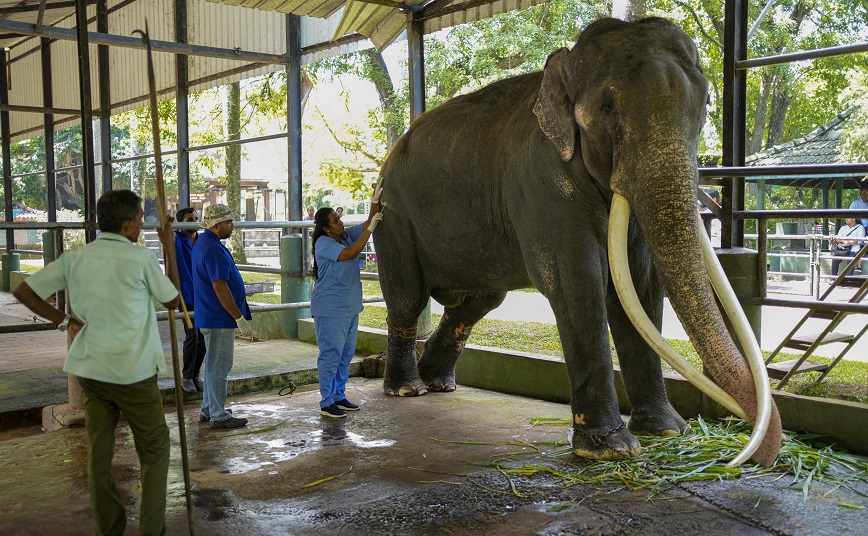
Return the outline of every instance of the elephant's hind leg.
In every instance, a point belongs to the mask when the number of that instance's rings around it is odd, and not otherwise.
[[[441,292],[433,292],[435,299],[444,304],[444,311],[437,329],[426,342],[424,351],[418,365],[421,378],[431,391],[450,392],[456,390],[455,366],[459,357],[465,346],[473,325],[487,313],[501,304],[506,296],[505,292],[467,293]]]

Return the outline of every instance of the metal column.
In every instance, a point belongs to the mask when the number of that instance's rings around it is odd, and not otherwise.
[[[736,62],[747,58],[747,33],[748,7],[743,0],[725,0],[723,103],[723,123],[722,158],[724,166],[744,166],[745,158],[746,85],[747,71],[736,69]],[[744,220],[733,220],[732,211],[744,210],[744,178],[732,178],[723,187],[723,220],[721,241],[724,248],[735,246],[744,247]]]
[[[189,154],[188,81],[188,56],[184,54],[176,54],[176,105],[178,185],[178,209],[191,206],[190,193]],[[175,0],[175,41],[179,43],[187,43],[188,38],[187,31],[187,0]]]
[[[54,172],[55,164],[54,141],[54,114],[44,114],[44,142],[45,160],[48,222],[57,222],[56,176]],[[53,88],[51,50],[51,40],[47,38],[40,38],[43,97],[43,106],[47,108],[53,108]]]
[[[301,135],[301,52],[300,29],[300,17],[296,15],[287,15],[286,20],[287,64],[286,70],[287,80],[287,116],[288,140],[288,170],[287,221],[298,221],[302,219],[302,158]]]
[[[91,90],[89,44],[87,32],[87,0],[76,0],[76,27],[79,62],[79,78],[80,94],[83,162],[82,167],[85,189],[84,196],[85,228],[85,238],[88,243],[96,238],[96,191],[94,162],[92,94]]]
[[[13,221],[13,216],[11,158],[11,142],[9,112],[3,109],[0,113],[0,134],[2,134],[2,166],[5,207],[5,219],[8,223]],[[10,291],[11,272],[20,270],[20,255],[10,251],[15,247],[14,238],[14,229],[6,229],[6,250],[2,255],[2,283],[0,287],[4,291]],[[0,49],[0,72],[0,103],[5,105],[9,104],[7,74],[6,49]]]
[[[113,177],[111,161],[112,157],[111,120],[111,102],[110,79],[109,49],[107,45],[98,45],[98,52],[99,91],[100,107],[100,171],[102,182],[102,192],[113,190]],[[109,33],[107,0],[97,0],[97,31],[103,33]]]
[[[413,17],[408,27],[408,46],[410,109],[410,118],[411,122],[425,111],[425,91],[424,58],[423,24],[418,18],[419,10],[414,7]]]
[[[425,86],[424,63],[424,41],[423,22],[419,19],[423,11],[414,7],[411,20],[408,26],[408,52],[410,119],[411,123],[425,111]],[[431,299],[429,298],[426,306],[420,315],[417,327],[417,336],[425,337],[432,331],[431,306]]]

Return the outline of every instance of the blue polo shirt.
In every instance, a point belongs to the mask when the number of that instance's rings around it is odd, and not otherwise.
[[[337,260],[342,251],[353,244],[365,232],[361,224],[346,229],[339,242],[325,235],[320,236],[315,243],[315,254],[318,271],[318,277],[314,284],[311,299],[311,316],[316,317],[344,317],[357,315],[363,310],[359,260],[357,258],[341,261]]]
[[[225,280],[234,301],[245,318],[249,320],[252,318],[246,299],[243,280],[229,251],[212,231],[207,229],[199,235],[193,248],[192,261],[192,273],[196,303],[196,312],[194,319],[196,328],[237,328],[235,320],[222,306],[212,285],[214,281]]]
[[[185,231],[179,230],[175,232],[176,265],[177,264],[181,294],[189,311],[194,308],[194,287],[192,273],[192,257],[193,245]]]

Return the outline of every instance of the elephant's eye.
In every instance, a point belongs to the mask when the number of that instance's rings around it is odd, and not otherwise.
[[[606,104],[605,104],[601,106],[601,110],[603,113],[610,114],[614,112],[614,110],[613,106]]]

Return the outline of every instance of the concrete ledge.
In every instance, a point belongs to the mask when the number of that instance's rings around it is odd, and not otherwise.
[[[468,344],[457,364],[456,373],[459,384],[556,402],[568,403],[570,395],[565,362],[557,358],[476,346]],[[854,452],[868,453],[868,408],[867,404],[802,396],[773,390],[773,396],[778,407],[784,428],[791,431],[806,431],[831,437],[840,445]],[[726,415],[725,411],[679,375],[663,375],[668,395],[673,407],[684,417],[694,417],[699,414],[709,418],[718,418]],[[387,333],[383,330],[359,327],[358,354],[378,354],[385,351]],[[615,367],[615,381],[621,411],[629,414],[630,406],[625,393],[620,367]],[[299,339],[308,342],[316,342],[312,319],[299,320]],[[420,350],[425,345],[419,343]]]

